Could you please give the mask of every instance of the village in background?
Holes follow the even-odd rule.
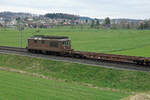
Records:
[[[16,29],[21,23],[24,27],[25,28],[53,28],[57,26],[71,26],[71,28],[78,26],[78,28],[82,28],[81,29],[86,27],[87,28],[103,29],[107,28],[105,29],[150,29],[150,20],[148,19],[143,20],[135,19],[127,19],[123,18],[117,19],[111,19],[108,17],[107,17],[104,19],[100,19],[87,17],[83,17],[76,15],[67,14],[59,13],[50,13],[43,15],[38,15],[27,13],[23,13],[5,12],[0,12],[0,28],[12,28]]]

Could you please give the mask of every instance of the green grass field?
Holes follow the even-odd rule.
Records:
[[[59,27],[61,28],[47,29],[39,29],[41,31],[37,32],[38,29],[31,29],[27,29],[23,31],[23,46],[26,47],[27,42],[27,38],[33,35],[53,35],[68,36],[71,38],[72,42],[72,47],[76,50],[88,51],[97,52],[113,53],[118,54],[122,54],[140,56],[146,56],[150,57],[150,53],[149,49],[150,43],[150,30],[106,30],[88,29],[82,29],[74,28],[74,29],[66,27]],[[19,46],[19,33],[17,30],[13,30],[7,29],[6,30],[2,29],[0,31],[0,45],[17,46]]]
[[[109,91],[103,91],[99,89],[92,88],[78,84],[73,83],[69,83],[53,80],[48,80],[40,78],[28,76],[29,75],[23,75],[12,72],[0,71],[0,100],[118,100],[126,96],[127,96],[127,94]]]
[[[139,56],[150,57],[150,46],[144,46],[146,47],[132,49],[128,50],[121,51],[113,52],[115,54],[127,55],[134,56]]]
[[[41,74],[48,77],[58,79],[59,81],[59,79],[63,80],[67,82],[76,82],[85,84],[92,84],[93,86],[105,88],[112,88],[127,91],[137,91],[135,92],[149,91],[150,89],[150,79],[149,81],[150,73],[148,72],[141,72],[120,70],[110,69],[98,67],[90,66],[86,65],[69,63],[54,61],[47,60],[34,58],[19,56],[11,55],[7,55],[1,54],[0,57],[0,66],[4,67],[8,67],[16,69],[23,70],[28,72]]]
[[[46,100],[50,99],[55,100],[118,100],[130,94],[130,92],[143,92],[150,91],[150,79],[149,81],[150,73],[148,72],[125,71],[119,70],[109,69],[97,67],[78,64],[60,62],[41,59],[26,57],[11,55],[0,54],[0,67],[17,69],[46,76],[53,80],[40,79],[42,78],[27,76],[29,75],[23,75],[12,72],[0,71],[0,100],[21,100]],[[150,57],[150,30],[109,30],[85,29],[74,28],[74,29],[67,27],[58,27],[60,28],[48,29],[39,29],[41,31],[37,32],[38,29],[31,29],[27,29],[23,31],[23,47],[26,47],[27,42],[27,38],[36,35],[50,35],[69,36],[72,41],[72,47],[76,50],[99,52],[118,54],[126,55]],[[19,47],[19,31],[10,29],[3,30],[5,29],[0,29],[0,45],[7,46],[14,46]],[[121,91],[129,92],[129,94],[124,93],[114,92],[110,89]],[[107,91],[103,91],[98,89],[99,88],[106,88]],[[59,83],[58,80],[63,80]],[[92,87],[99,87],[97,89]],[[110,90],[107,90],[108,87]]]

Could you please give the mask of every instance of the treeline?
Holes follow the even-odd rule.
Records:
[[[139,29],[143,30],[146,29],[150,29],[150,20],[145,20],[137,22],[132,21],[134,22],[129,22],[125,20],[120,21],[122,22],[116,24],[114,23],[111,24],[111,28],[114,29]]]
[[[90,28],[91,26],[91,28],[95,28],[99,29],[100,28],[115,29],[142,29],[140,30],[146,29],[150,29],[150,20],[146,20],[136,21],[124,19],[122,19],[119,21],[117,20],[116,22],[113,18],[112,20],[108,17],[103,20],[105,21],[101,21],[98,19],[93,19],[91,22]]]
[[[65,19],[76,20],[80,18],[79,16],[69,14],[57,13],[47,13],[49,14],[45,14],[44,17],[47,17],[53,19]]]
[[[21,13],[9,12],[0,12],[0,17],[6,18],[19,17],[26,17],[24,16],[28,17],[33,15],[29,13]]]
[[[150,20],[148,20],[140,23],[138,28],[141,29],[150,29]]]

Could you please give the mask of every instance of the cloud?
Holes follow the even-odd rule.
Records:
[[[57,12],[56,13],[62,12],[63,13],[69,13],[79,15],[89,16],[91,17],[104,18],[108,16],[108,17],[115,18],[125,17],[128,18],[139,18],[141,19],[150,18],[150,1],[148,0],[58,0],[60,1],[56,0],[0,0],[0,11],[4,11],[9,10],[9,11],[26,12],[36,13],[40,14],[51,13]]]

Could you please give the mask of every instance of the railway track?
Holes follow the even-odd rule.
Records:
[[[0,46],[0,53],[3,54],[1,53],[6,54],[14,54],[19,55],[32,57],[46,59],[58,61],[62,61],[67,62],[76,63],[90,65],[101,67],[110,68],[116,69],[127,70],[145,71],[150,71],[150,68],[145,66],[132,64],[127,63],[123,63],[109,62],[104,61],[106,62],[104,62],[96,61],[88,59],[73,58],[69,57],[65,57],[50,55],[39,54],[35,54],[28,52],[26,48],[9,47],[6,46]]]
[[[27,52],[26,48],[22,48],[14,47],[2,46],[0,46],[0,50],[4,50],[13,51],[23,52]]]

